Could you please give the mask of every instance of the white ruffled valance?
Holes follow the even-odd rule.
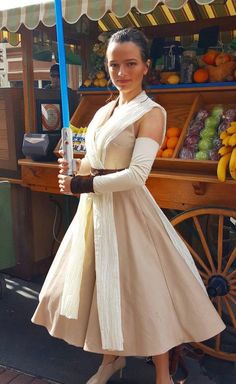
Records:
[[[155,8],[157,6],[164,3],[169,9],[176,10],[182,8],[189,0],[130,0],[123,1],[111,0],[62,0],[63,10],[63,16],[66,22],[70,24],[74,24],[80,19],[82,15],[86,15],[91,20],[98,20],[102,18],[108,10],[110,11],[119,18],[126,16],[134,6],[139,13],[146,14],[152,12]],[[12,7],[11,0],[7,6],[0,3],[0,29],[5,28],[9,31],[14,32],[18,31],[21,25],[24,24],[28,29],[33,30],[42,22],[45,26],[50,27],[55,26],[54,1],[52,0],[18,0],[17,4],[18,8],[8,9],[3,9],[7,7]],[[214,0],[195,0],[199,5],[209,4],[214,2]],[[25,6],[28,4],[33,4],[31,5]]]

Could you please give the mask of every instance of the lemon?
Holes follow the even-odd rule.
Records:
[[[180,81],[180,77],[177,75],[170,75],[167,79],[167,83],[170,84],[178,84]]]
[[[86,79],[84,82],[84,86],[87,87],[91,86],[91,82],[92,83],[90,79]]]
[[[100,80],[99,78],[99,86],[102,87],[108,86],[107,85],[107,80],[105,78],[101,78]]]
[[[97,79],[100,79],[105,78],[105,74],[104,71],[98,71],[96,74]]]

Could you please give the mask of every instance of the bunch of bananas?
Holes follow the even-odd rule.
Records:
[[[217,176],[220,181],[224,182],[226,178],[227,168],[229,164],[229,169],[231,177],[235,180],[236,180],[236,121],[230,123],[230,125],[228,129],[220,134],[220,138],[222,141],[223,146],[219,149],[218,153],[219,153],[221,157],[218,163],[217,170]]]

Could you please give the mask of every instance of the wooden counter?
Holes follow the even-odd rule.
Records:
[[[230,179],[223,183],[219,182],[216,176],[212,175],[186,173],[182,172],[158,171],[154,170],[151,174],[146,185],[161,208],[167,208],[171,209],[184,210],[195,207],[202,206],[211,206],[226,207],[236,209],[236,182]],[[58,167],[57,163],[45,163],[35,162],[27,159],[23,159],[18,161],[22,169],[22,185],[29,187],[33,191],[45,192],[59,194],[59,189],[57,183]]]

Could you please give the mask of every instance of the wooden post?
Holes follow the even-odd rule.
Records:
[[[25,129],[25,132],[36,132],[35,102],[34,91],[34,82],[33,59],[33,54],[32,50],[33,46],[33,32],[22,26],[21,32],[22,38],[21,43],[22,41],[23,68],[23,81],[24,103]]]

